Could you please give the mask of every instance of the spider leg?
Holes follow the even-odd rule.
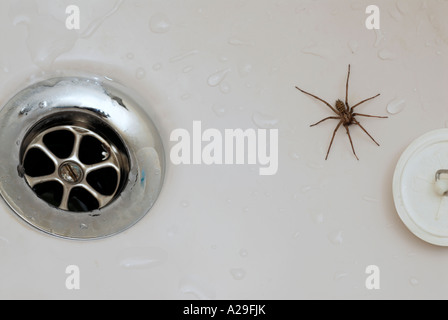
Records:
[[[339,115],[338,111],[327,102],[324,100],[314,95],[303,90],[296,86],[295,88],[304,93],[322,102],[328,106],[332,111]]]
[[[341,120],[335,129],[329,146],[325,160],[327,160],[329,155],[330,150],[332,146],[336,133],[342,124],[343,122],[343,120]]]
[[[345,125],[346,131],[352,148],[352,150],[357,160],[359,161],[359,159],[355,151],[354,147],[350,133],[348,126],[349,125]]]
[[[379,147],[381,145],[376,141],[375,140],[367,131],[357,120],[353,118],[353,120],[355,123],[356,124],[372,139]]]
[[[351,115],[356,116],[361,116],[366,117],[381,118],[389,118],[386,116],[376,116],[365,114],[355,113]]]
[[[349,63],[348,68],[348,72],[346,86],[346,94],[345,103],[347,110],[349,109],[348,102],[348,92],[349,84],[350,70],[351,68]]]
[[[379,96],[381,95],[379,94],[376,95],[370,98],[364,100],[360,102],[352,107],[351,106],[351,111],[360,105]]]
[[[332,119],[340,119],[340,117],[328,117],[324,119],[323,119],[320,121],[314,124],[310,125],[310,127],[313,127],[327,120]]]

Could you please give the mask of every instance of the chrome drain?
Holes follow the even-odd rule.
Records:
[[[113,201],[120,188],[121,172],[128,174],[129,162],[125,150],[120,150],[115,146],[108,142],[97,133],[83,127],[66,125],[52,127],[41,132],[32,131],[27,134],[34,136],[29,145],[25,147],[23,164],[24,176],[28,184],[36,193],[39,197],[62,210],[78,212],[86,212],[103,208]],[[44,190],[44,193],[39,193],[39,190]],[[58,185],[53,183],[58,181]]]
[[[92,239],[106,237],[125,230],[141,219],[155,203],[162,186],[165,167],[164,150],[158,131],[143,109],[144,101],[127,88],[115,82],[103,81],[98,78],[70,77],[51,79],[38,83],[23,90],[8,102],[0,113],[0,193],[11,208],[25,221],[44,232],[61,237],[73,239]]]

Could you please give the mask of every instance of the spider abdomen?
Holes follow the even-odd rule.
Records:
[[[335,108],[336,106],[336,108],[341,114],[345,112],[346,110],[346,108],[344,102],[340,100],[337,100],[336,103]]]

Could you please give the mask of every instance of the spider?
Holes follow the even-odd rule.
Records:
[[[370,98],[364,100],[358,103],[352,107],[349,106],[348,101],[348,90],[350,74],[350,65],[348,65],[348,72],[346,86],[346,92],[345,103],[339,99],[336,102],[334,107],[324,100],[314,95],[303,90],[296,86],[296,89],[322,102],[328,106],[336,115],[325,118],[309,127],[313,127],[327,120],[331,119],[340,120],[334,131],[327,153],[325,160],[327,160],[334,140],[335,136],[341,125],[345,127],[347,135],[348,135],[353,152],[357,160],[359,160],[354,147],[350,133],[349,126],[355,124],[359,126],[373,141],[375,143],[380,146],[378,142],[371,136],[355,117],[358,116],[362,117],[381,118],[389,118],[385,116],[375,116],[366,114],[356,113],[353,110],[362,104],[381,95],[378,94]]]

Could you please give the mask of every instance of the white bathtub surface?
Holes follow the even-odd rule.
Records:
[[[260,176],[256,165],[173,165],[168,157],[166,179],[161,195],[150,213],[134,227],[115,237],[91,242],[80,242],[57,239],[39,232],[22,222],[2,201],[0,205],[0,298],[76,299],[116,298],[163,299],[295,299],[306,298],[405,299],[448,298],[448,249],[427,244],[410,233],[396,213],[392,195],[392,178],[398,158],[412,140],[429,131],[448,126],[448,21],[448,2],[435,0],[346,0],[342,1],[318,0],[241,0],[209,1],[205,0],[43,1],[10,0],[0,2],[0,101],[3,106],[15,92],[38,79],[72,70],[87,71],[104,76],[132,87],[149,102],[147,110],[160,130],[169,157],[170,133],[179,127],[192,131],[193,121],[202,121],[202,128],[231,129],[279,129],[279,167],[276,176]],[[359,162],[354,156],[344,130],[337,134],[328,161],[324,160],[336,122],[329,121],[311,129],[309,125],[332,114],[325,105],[296,90],[296,85],[331,102],[344,98],[348,63],[351,67],[349,103],[354,104],[377,93],[381,96],[359,107],[359,112],[390,116],[386,119],[359,118],[381,147],[377,147],[359,128],[350,127]],[[377,5],[381,14],[380,30],[368,30],[365,25],[367,5]],[[380,289],[371,291],[366,286],[366,267],[376,265],[380,271]],[[80,30],[68,30],[66,8],[74,4],[80,8]],[[66,268],[71,265],[79,266],[80,290],[68,290]]]

